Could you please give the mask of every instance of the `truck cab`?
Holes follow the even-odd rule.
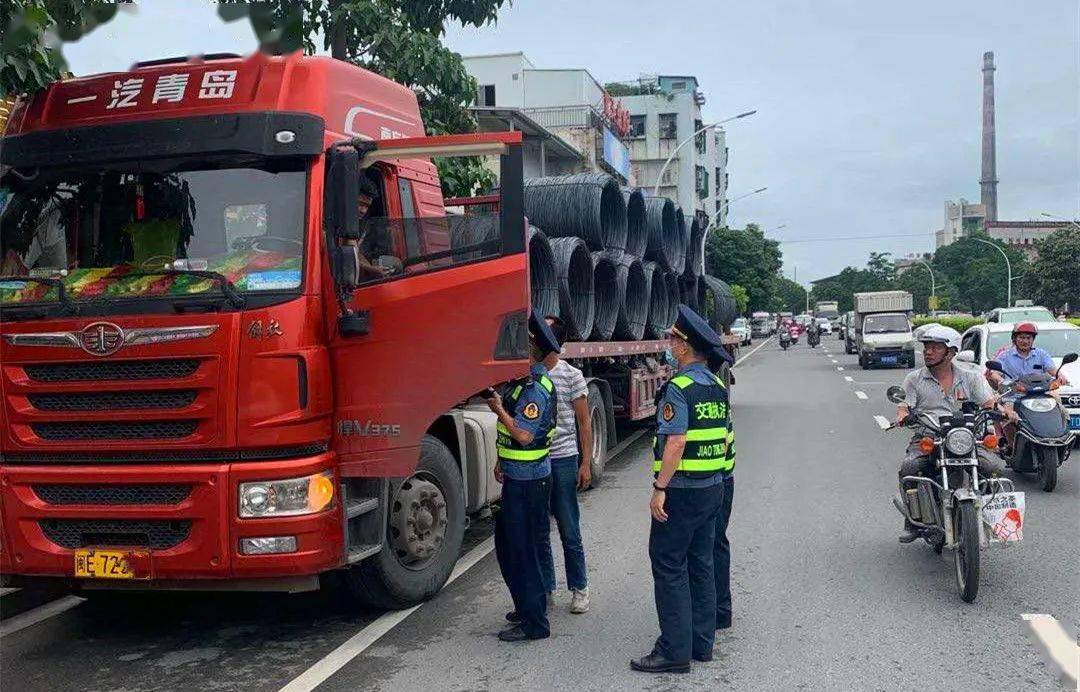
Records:
[[[854,293],[854,319],[852,325],[854,332],[854,348],[858,354],[860,366],[864,369],[876,366],[896,366],[915,367],[915,345],[910,318],[912,307],[912,296],[906,290]]]
[[[6,201],[0,224],[0,574],[9,583],[59,579],[84,590],[116,587],[287,590],[317,589],[320,574],[343,569],[355,591],[377,605],[402,606],[428,598],[444,584],[459,553],[467,515],[494,499],[494,416],[472,398],[484,388],[527,376],[525,319],[530,298],[522,198],[520,134],[426,137],[414,92],[372,73],[327,57],[222,55],[138,63],[127,72],[64,80],[14,105],[0,151]],[[498,155],[503,181],[494,212],[448,215],[433,156]],[[359,190],[377,190],[366,217],[360,218]]]

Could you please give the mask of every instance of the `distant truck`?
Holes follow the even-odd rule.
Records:
[[[909,319],[913,308],[912,295],[905,291],[880,291],[854,294],[854,343],[861,368],[866,369],[878,365],[915,367],[914,340]]]
[[[753,338],[765,338],[772,335],[775,331],[775,319],[769,312],[762,311],[752,313],[751,320],[751,333]]]
[[[836,320],[840,317],[838,302],[836,301],[817,301],[815,304],[814,315],[817,317],[823,317],[828,318],[831,322]]]

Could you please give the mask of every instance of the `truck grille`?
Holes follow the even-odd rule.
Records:
[[[193,486],[189,484],[123,485],[33,485],[33,492],[43,501],[51,505],[176,505],[187,499],[191,494]]]
[[[190,536],[192,521],[153,520],[143,521],[113,520],[78,520],[62,519],[57,520],[41,520],[37,523],[47,538],[58,546],[73,549],[99,545],[106,546],[138,546],[161,550],[175,547]]]
[[[179,379],[191,376],[198,369],[199,359],[163,359],[161,360],[142,360],[41,364],[23,366],[29,378],[39,382],[101,381],[114,380],[134,380]]]
[[[192,420],[176,421],[88,422],[61,422],[32,424],[31,428],[35,435],[45,440],[56,441],[87,440],[128,440],[175,439],[187,437],[195,433],[198,421]]]
[[[42,394],[28,394],[28,401],[37,409],[47,411],[98,411],[140,409],[175,409],[189,407],[194,401],[198,392],[194,390],[168,390],[164,391]]]

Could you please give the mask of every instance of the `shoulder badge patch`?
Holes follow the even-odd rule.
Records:
[[[538,418],[540,413],[538,405],[534,402],[527,404],[523,411],[525,418],[530,420],[534,420]]]
[[[665,403],[662,410],[662,416],[665,421],[671,421],[674,417],[675,414],[673,406],[671,403]]]

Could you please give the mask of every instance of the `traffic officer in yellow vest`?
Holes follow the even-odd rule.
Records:
[[[514,610],[506,615],[510,625],[498,634],[500,640],[510,642],[547,638],[551,634],[546,612],[547,595],[543,580],[539,555],[540,537],[549,531],[549,506],[551,475],[549,451],[556,420],[556,400],[554,386],[542,362],[548,354],[560,351],[560,345],[542,315],[533,309],[529,322],[530,350],[530,378],[510,384],[504,397],[493,396],[486,401],[498,418],[496,479],[503,484],[500,507],[496,516],[495,535],[497,559],[514,604]]]
[[[709,365],[730,358],[713,328],[689,307],[680,304],[675,325],[669,331],[671,350],[679,369],[659,393],[653,468],[655,478],[650,504],[652,519],[649,548],[660,633],[651,653],[629,663],[635,671],[688,673],[691,660],[712,661],[716,619],[716,590],[714,582],[713,553],[717,517],[723,505],[725,472],[729,467],[728,393]]]

